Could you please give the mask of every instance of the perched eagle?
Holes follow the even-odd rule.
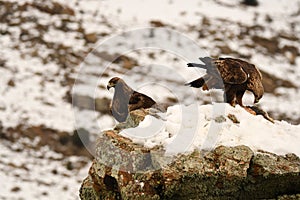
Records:
[[[247,62],[239,59],[229,58],[221,58],[215,59],[208,57],[198,58],[205,64],[187,63],[188,67],[198,67],[206,69],[206,75],[195,80],[187,84],[192,87],[198,88],[202,87],[203,90],[208,90],[213,88],[218,89],[224,89],[224,101],[234,106],[238,104],[243,107],[242,98],[246,90],[251,91],[254,95],[254,103],[256,103],[263,97],[264,89],[262,83],[262,76],[258,69],[254,65]]]
[[[113,77],[108,83],[107,88],[108,90],[112,87],[116,88],[115,89],[113,98],[110,109],[113,116],[118,122],[122,122],[126,121],[129,112],[138,109],[145,108],[143,109],[150,108],[155,105],[156,105],[156,102],[151,98],[144,94],[135,91],[125,83],[122,79],[118,77]]]

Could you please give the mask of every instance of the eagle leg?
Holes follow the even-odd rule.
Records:
[[[235,98],[236,97],[234,92],[230,90],[225,90],[223,97],[224,97],[224,102],[228,103],[232,106],[235,107],[236,103]]]
[[[237,92],[236,96],[236,100],[238,104],[242,107],[244,107],[243,103],[242,102],[242,98],[245,92],[246,91],[241,91]]]

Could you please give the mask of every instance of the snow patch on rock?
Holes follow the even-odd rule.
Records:
[[[250,147],[254,151],[262,150],[281,155],[289,153],[294,153],[300,157],[300,125],[292,125],[284,121],[275,121],[274,124],[268,121],[261,116],[252,115],[240,106],[233,107],[224,103],[216,103],[211,105],[203,105],[193,104],[188,106],[182,105],[177,105],[169,107],[166,113],[160,115],[161,119],[156,118],[150,115],[146,116],[144,120],[135,128],[126,129],[120,132],[121,135],[130,138],[133,142],[141,144],[148,148],[152,148],[156,146],[162,146],[166,149],[166,154],[174,154],[190,152],[196,149],[203,150],[211,150],[220,145],[231,146],[245,145]],[[237,121],[233,120],[230,116],[234,116]]]

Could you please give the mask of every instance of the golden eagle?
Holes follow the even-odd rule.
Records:
[[[243,107],[242,98],[246,90],[251,91],[254,95],[254,103],[258,103],[258,101],[263,97],[264,89],[262,83],[262,76],[256,66],[252,64],[242,60],[233,58],[221,58],[215,59],[208,57],[198,58],[205,64],[187,63],[188,67],[199,67],[207,70],[204,76],[197,79],[187,84],[192,87],[198,88],[202,87],[203,90],[208,90],[213,88],[218,89],[224,89],[224,101],[234,106],[238,104]]]
[[[145,108],[143,109],[150,108],[155,105],[156,105],[156,103],[153,99],[146,95],[135,91],[125,83],[122,79],[118,77],[113,77],[108,83],[107,87],[108,91],[111,87],[115,88],[114,94],[110,109],[113,116],[118,122],[122,122],[126,121],[129,112],[138,109]]]

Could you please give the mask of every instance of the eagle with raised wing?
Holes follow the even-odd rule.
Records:
[[[134,110],[143,108],[145,109],[150,108],[156,105],[156,102],[150,97],[146,95],[133,90],[132,88],[125,83],[125,81],[118,77],[113,77],[108,83],[107,87],[108,91],[111,87],[115,88],[113,99],[110,108],[112,114],[115,119],[119,122],[123,122],[127,119],[129,112]]]
[[[243,107],[242,99],[244,94],[246,90],[251,91],[254,95],[254,103],[258,103],[263,96],[264,90],[262,83],[262,76],[260,72],[255,65],[247,62],[240,59],[230,58],[218,58],[216,59],[208,57],[198,58],[205,64],[187,63],[188,67],[197,67],[201,68],[206,69],[206,73],[204,76],[197,79],[187,84],[192,87],[198,88],[202,87],[203,90],[208,90],[213,88],[218,89],[224,89],[224,101],[234,106],[238,104]]]

